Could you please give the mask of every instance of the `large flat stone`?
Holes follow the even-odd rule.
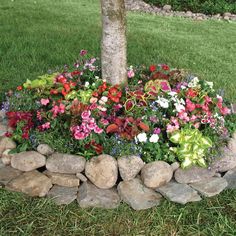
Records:
[[[140,179],[136,178],[129,181],[123,181],[119,183],[118,188],[118,192],[122,200],[132,207],[135,210],[141,210],[150,208],[159,205],[162,198],[162,196],[158,193],[157,193],[153,190],[148,188],[143,185]]]
[[[85,170],[85,174],[88,179],[95,185],[99,188],[104,189],[108,189],[113,187],[116,183],[118,176],[118,168],[117,161],[112,156],[103,154],[99,156],[93,157],[92,158],[86,162]]]
[[[0,183],[4,185],[5,185],[13,179],[17,177],[22,174],[22,172],[9,166],[2,166],[0,169]]]
[[[6,189],[12,190],[13,191],[22,192],[30,196],[34,197],[38,196],[40,197],[44,197],[48,192],[52,186],[51,180],[46,176],[38,171],[34,170],[35,171],[26,172],[12,180],[6,185]]]
[[[80,179],[75,176],[77,175],[70,174],[66,174],[56,173],[48,171],[45,171],[44,174],[48,176],[51,179],[52,183],[60,186],[69,187],[78,187],[80,184]]]
[[[186,184],[181,184],[174,181],[172,181],[166,184],[166,185],[156,189],[156,191],[160,193],[166,198],[170,201],[182,204],[185,204],[189,202],[193,202],[200,201],[201,199],[201,198],[196,191]]]
[[[214,160],[211,165],[211,168],[215,170],[217,172],[225,172],[232,169],[236,167],[236,153],[234,153],[229,149],[225,147],[222,151],[221,155]]]
[[[192,167],[188,169],[182,169],[180,168],[176,170],[174,175],[175,179],[178,183],[187,183],[185,184],[192,183],[199,182],[199,181],[208,179],[215,175],[215,170],[208,169],[199,167]]]
[[[204,196],[209,197],[215,196],[216,195],[223,191],[227,186],[228,184],[226,180],[223,178],[214,177],[195,183],[190,184],[190,186],[196,190]]]
[[[226,180],[228,184],[227,189],[236,189],[236,168],[235,168],[231,170],[230,170],[225,174],[223,178],[226,179]]]
[[[46,162],[46,157],[37,152],[33,151],[26,151],[28,152],[23,152],[15,154],[11,157],[11,166],[16,169],[23,171],[31,171],[41,167],[45,166]]]
[[[84,208],[93,207],[103,208],[112,209],[118,207],[120,202],[120,198],[115,188],[107,189],[100,189],[88,181],[85,181],[79,188],[79,190],[77,200],[80,206],[80,207]]]
[[[144,166],[145,164],[139,156],[123,156],[123,157],[117,159],[120,174],[122,179],[125,180],[130,180],[136,177],[137,175],[141,170]]]
[[[47,195],[50,198],[58,205],[67,205],[73,202],[77,197],[78,187],[66,187],[55,185],[50,189],[50,190]]]
[[[74,174],[82,172],[84,170],[86,161],[84,157],[80,156],[67,154],[58,153],[54,153],[47,159],[46,164],[46,169],[52,172],[55,172],[69,174]]]

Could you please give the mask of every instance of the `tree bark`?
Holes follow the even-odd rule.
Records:
[[[101,52],[102,74],[102,78],[107,80],[109,82],[114,85],[119,84],[125,85],[127,82],[127,54],[126,31],[125,8],[124,0],[101,0],[102,16],[102,25],[103,29],[102,34]]]

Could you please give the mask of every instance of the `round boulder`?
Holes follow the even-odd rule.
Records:
[[[141,178],[145,186],[149,187],[150,188],[157,188],[162,186],[169,182],[172,178],[173,174],[173,170],[171,166],[167,163],[163,161],[154,161],[156,162],[149,163],[144,166],[141,171]]]
[[[39,146],[38,144],[37,150],[40,154],[48,156],[49,155],[53,154],[54,152],[54,150],[47,144],[40,144]]]
[[[90,159],[90,160],[86,162],[85,170],[85,174],[91,182],[99,188],[104,189],[108,189],[113,187],[116,183],[118,176],[118,171],[117,162],[112,156],[108,155],[99,155],[101,156],[94,157]]]

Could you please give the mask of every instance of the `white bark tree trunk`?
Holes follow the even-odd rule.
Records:
[[[101,0],[102,16],[102,25],[103,29],[102,34],[101,52],[102,74],[102,78],[105,79],[113,85],[117,84],[121,84],[125,85],[127,82],[127,54],[126,31],[125,8],[124,0]]]

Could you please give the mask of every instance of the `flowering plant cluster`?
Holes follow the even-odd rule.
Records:
[[[44,142],[49,144],[59,151],[63,149],[67,152],[80,154],[88,158],[96,154],[106,153],[118,157],[125,154],[139,154],[144,161],[164,160],[169,162],[180,161],[184,168],[194,164],[207,167],[208,157],[213,148],[216,140],[225,140],[229,135],[225,120],[230,111],[223,99],[213,88],[213,83],[198,79],[197,77],[191,76],[180,70],[170,68],[165,64],[138,67],[129,67],[127,71],[128,82],[127,86],[113,85],[101,79],[101,74],[97,59],[89,57],[86,50],[81,50],[79,58],[73,67],[66,66],[61,73],[57,72],[45,75],[33,80],[28,80],[23,84],[18,86],[15,92],[9,93],[6,101],[3,105],[7,112],[9,123],[13,131],[5,134],[17,141],[20,147],[24,146],[25,149],[30,149],[43,139]]]

